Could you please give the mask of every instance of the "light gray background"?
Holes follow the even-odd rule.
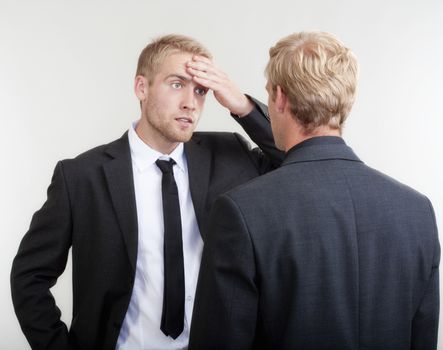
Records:
[[[55,163],[60,159],[72,157],[96,145],[108,142],[120,136],[139,115],[139,105],[133,93],[133,77],[139,52],[153,37],[173,32],[194,36],[215,54],[217,64],[230,74],[245,92],[266,101],[264,71],[269,49],[280,37],[301,30],[324,30],[337,34],[358,56],[361,69],[359,95],[344,134],[346,140],[366,163],[408,184],[430,197],[434,205],[440,229],[443,230],[443,193],[440,181],[443,168],[442,156],[443,76],[443,1],[439,0],[305,1],[294,0],[252,1],[229,0],[222,2],[206,1],[40,1],[0,0],[0,165],[0,228],[1,236],[0,275],[0,349],[29,349],[16,320],[10,299],[9,278],[11,262],[32,215],[43,203]],[[240,130],[218,104],[209,95],[199,130]],[[68,324],[71,317],[71,269],[69,265],[54,291],[64,319]]]

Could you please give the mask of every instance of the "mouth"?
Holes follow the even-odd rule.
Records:
[[[191,117],[181,116],[174,119],[183,127],[187,127],[193,124],[193,121]]]

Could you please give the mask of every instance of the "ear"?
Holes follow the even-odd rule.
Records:
[[[135,77],[134,84],[134,88],[135,94],[137,97],[141,102],[146,100],[148,96],[148,83],[147,78],[141,75],[139,75]]]
[[[278,84],[276,88],[275,99],[275,106],[277,110],[279,113],[283,113],[287,107],[288,105],[288,100],[287,96]]]

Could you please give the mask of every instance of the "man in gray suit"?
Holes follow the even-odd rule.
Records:
[[[437,342],[439,295],[438,269],[440,253],[435,216],[430,202],[425,196],[364,164],[341,138],[341,130],[354,102],[358,71],[357,60],[351,51],[332,35],[319,32],[301,32],[282,39],[270,51],[270,59],[266,69],[269,110],[276,145],[287,153],[280,168],[226,193],[215,202],[205,243],[190,338],[190,349],[341,349],[435,349]]]

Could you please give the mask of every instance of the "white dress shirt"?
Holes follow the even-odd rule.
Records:
[[[117,342],[117,350],[134,350],[187,349],[195,294],[203,246],[190,193],[187,163],[182,142],[170,155],[164,155],[156,151],[143,142],[135,132],[136,122],[134,122],[128,133],[132,162],[138,222],[138,253],[134,286],[129,306]],[[167,159],[172,158],[177,164],[173,166],[174,176],[178,189],[181,214],[184,265],[185,283],[185,302],[184,329],[181,335],[175,339],[164,335],[160,328],[163,302],[164,270],[163,250],[164,234],[161,182],[162,174],[155,162],[158,158]]]

